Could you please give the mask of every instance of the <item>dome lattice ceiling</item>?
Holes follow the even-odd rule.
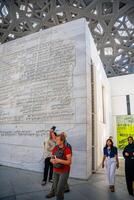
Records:
[[[40,29],[44,29],[63,23],[83,17],[85,17],[89,23],[89,27],[91,31],[93,36],[99,53],[103,63],[106,72],[108,77],[123,75],[131,73],[134,73],[134,0],[0,0],[0,42],[3,43],[26,35],[35,32],[39,31]]]

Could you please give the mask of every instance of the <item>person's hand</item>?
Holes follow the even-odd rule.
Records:
[[[54,161],[56,165],[57,164],[60,162],[60,158],[59,160],[55,155],[55,157]]]
[[[56,159],[53,159],[52,164],[56,164],[58,163],[54,160]]]
[[[117,169],[119,168],[119,163],[118,161],[116,165]]]
[[[129,156],[129,153],[125,152],[125,156]]]
[[[53,160],[51,157],[50,161],[53,165],[54,160],[54,158]]]
[[[104,168],[104,163],[102,163],[102,168]]]
[[[54,159],[52,159],[50,160],[52,164],[57,164],[56,160]]]
[[[58,164],[60,162],[58,158],[55,156],[53,156],[55,157],[50,160],[52,164]]]
[[[51,163],[54,164],[55,164],[55,156],[52,156],[50,160]]]

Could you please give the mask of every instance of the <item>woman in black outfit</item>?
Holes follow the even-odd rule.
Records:
[[[133,137],[129,136],[131,137],[128,137],[128,145],[124,148],[123,153],[123,155],[125,159],[125,171],[126,181],[127,187],[129,194],[133,196],[134,194],[133,189],[134,173],[134,142]]]

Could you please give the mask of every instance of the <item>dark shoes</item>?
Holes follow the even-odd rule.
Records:
[[[55,194],[52,190],[47,196],[46,194],[46,198],[50,198],[55,197]],[[63,192],[66,193],[70,192],[70,189],[67,189]]]
[[[130,196],[134,196],[134,194],[133,193],[129,193]]]
[[[46,185],[47,181],[43,180],[42,179],[41,185]],[[52,178],[51,180],[49,180],[50,183],[54,183],[53,182]]]
[[[67,189],[63,192],[66,193],[70,192],[70,189]]]
[[[47,196],[46,194],[46,198],[51,198],[55,196],[55,193],[54,192],[50,192]]]
[[[41,183],[42,187],[44,185],[46,185],[46,181],[43,180]]]
[[[110,185],[112,186],[109,186],[109,190],[112,192],[115,192],[115,188],[114,185]]]

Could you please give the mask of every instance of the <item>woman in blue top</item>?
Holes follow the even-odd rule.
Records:
[[[116,168],[120,168],[119,167],[118,152],[117,147],[113,146],[113,141],[110,139],[109,138],[106,142],[106,146],[104,147],[103,152],[104,156],[103,154],[102,168],[104,168],[104,163],[106,159],[106,165],[107,177],[109,185],[109,188],[111,192],[114,192],[115,190],[115,174]]]

